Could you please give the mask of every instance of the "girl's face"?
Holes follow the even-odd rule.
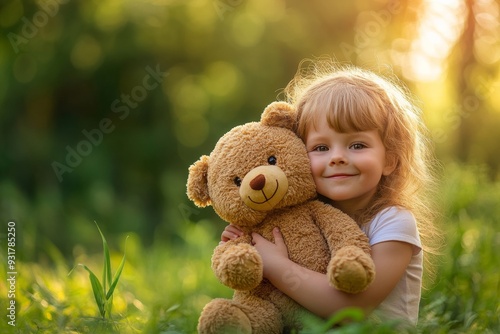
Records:
[[[349,214],[366,207],[376,192],[377,186],[382,176],[391,174],[395,168],[395,164],[387,164],[385,148],[377,130],[356,132],[340,133],[330,128],[326,121],[310,128],[305,140],[314,180],[316,184],[318,193],[330,199],[334,206]]]

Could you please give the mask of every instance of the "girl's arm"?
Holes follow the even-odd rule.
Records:
[[[327,276],[300,266],[289,259],[286,246],[280,231],[275,228],[274,233],[275,243],[270,242],[258,234],[252,233],[252,241],[262,257],[264,265],[264,277],[270,280],[272,284],[311,312],[323,318],[327,318],[340,309],[347,307],[358,307],[368,312],[374,309],[386,298],[396,285],[402,276],[411,259],[413,251],[412,247],[409,243],[394,241],[383,242],[372,246],[372,257],[375,265],[376,275],[373,282],[366,291],[356,294],[350,294],[337,290],[329,285]]]

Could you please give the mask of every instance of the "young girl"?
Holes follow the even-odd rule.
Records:
[[[299,71],[295,79],[284,89],[289,101],[296,106],[299,116],[297,133],[304,140],[310,160],[312,173],[321,199],[346,213],[356,220],[369,239],[376,270],[375,280],[366,291],[358,294],[347,294],[329,286],[326,275],[301,267],[289,259],[286,246],[279,230],[274,231],[274,244],[256,233],[252,235],[254,244],[264,260],[264,277],[284,293],[315,314],[326,318],[344,307],[359,307],[375,316],[385,319],[401,319],[416,325],[420,300],[423,263],[422,240],[427,241],[422,232],[433,233],[430,191],[433,185],[432,160],[427,144],[428,138],[418,110],[411,102],[403,90],[391,82],[371,72],[353,67],[340,68],[330,64],[314,63],[312,76],[305,76]],[[282,280],[282,273],[291,269],[300,271],[301,285],[291,286]],[[236,226],[230,225],[223,231],[221,238],[222,242],[239,237],[243,234]]]

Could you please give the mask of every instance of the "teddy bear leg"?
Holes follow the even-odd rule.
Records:
[[[360,248],[355,246],[347,246],[338,250],[335,255],[330,261],[327,271],[330,284],[340,290],[350,293],[358,293],[365,290],[373,280],[375,275],[375,271],[373,261],[370,256]]]
[[[222,334],[231,333],[274,334],[280,334],[283,329],[282,317],[276,306],[269,302],[253,295],[246,295],[242,298],[236,297],[236,300],[220,299],[215,299],[205,306],[200,317],[198,325],[198,333],[203,334],[211,334],[220,333]]]
[[[222,334],[227,333],[252,333],[252,326],[249,318],[234,301],[226,299],[214,299],[204,307],[198,322],[198,333],[203,334],[214,334],[218,333]]]
[[[241,308],[249,318],[252,325],[252,334],[281,334],[283,331],[283,320],[282,315],[278,308],[274,304],[255,295],[243,293],[234,295],[234,301],[239,303]]]

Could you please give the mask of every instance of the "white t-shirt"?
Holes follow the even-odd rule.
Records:
[[[421,249],[422,245],[420,239],[415,218],[410,211],[396,207],[389,207],[380,212],[367,224],[361,227],[369,239],[370,246],[387,241],[401,241],[413,245],[413,254],[411,261],[401,279],[393,290],[371,315],[375,318],[388,319],[398,319],[405,320],[415,325],[417,323],[420,299],[421,295],[421,286],[423,266],[423,255]]]

